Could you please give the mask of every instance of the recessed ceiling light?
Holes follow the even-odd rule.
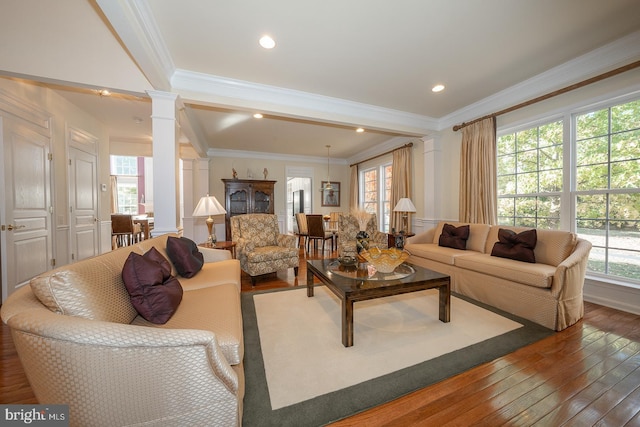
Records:
[[[364,132],[364,129],[362,128],[358,128],[357,127],[356,132],[360,133]]]
[[[263,115],[260,113],[255,113],[253,116],[254,118],[259,119],[263,118]]]
[[[260,38],[259,43],[262,47],[266,49],[270,49],[274,48],[276,43],[275,43],[274,39],[267,35],[264,35],[264,36]]]
[[[436,84],[432,89],[433,92],[439,92],[445,89],[445,86],[441,84]]]

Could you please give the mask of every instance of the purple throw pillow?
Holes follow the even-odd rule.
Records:
[[[495,243],[490,256],[494,256],[532,263],[536,263],[535,258],[534,250],[537,243],[537,234],[536,229],[527,230],[520,233],[517,233],[511,230],[500,228],[498,234],[499,241]]]
[[[171,276],[164,280],[163,266],[137,253],[131,252],[123,266],[122,277],[131,299],[132,304],[141,316],[150,322],[157,324],[165,324],[176,311],[182,299],[183,290],[178,280]]]
[[[469,237],[470,229],[469,225],[465,225],[457,227],[450,224],[444,224],[442,232],[439,238],[439,246],[448,247],[456,249],[466,250],[466,244]]]
[[[170,262],[154,247],[153,247],[142,256],[147,259],[155,262],[159,264],[162,269],[163,275],[163,280],[168,279],[171,275],[172,267]]]
[[[196,243],[189,239],[184,237],[177,238],[170,236],[167,241],[166,251],[171,261],[180,275],[186,278],[190,278],[196,275],[200,270],[204,263],[204,258],[202,254],[198,249]]]

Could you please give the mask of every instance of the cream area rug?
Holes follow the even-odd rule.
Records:
[[[264,368],[272,410],[282,408],[373,379],[521,328],[522,324],[455,297],[451,297],[451,321],[445,324],[438,319],[438,290],[430,290],[354,303],[354,347],[344,348],[341,338],[341,302],[324,286],[315,286],[315,297],[307,297],[306,288],[253,295]]]

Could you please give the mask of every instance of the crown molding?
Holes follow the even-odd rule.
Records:
[[[439,131],[457,124],[490,114],[520,103],[609,71],[632,62],[640,57],[640,30],[615,41],[508,88],[441,118],[438,125]]]
[[[252,151],[221,149],[209,149],[207,152],[208,157],[238,158],[259,159],[292,162],[301,162],[326,164],[327,160],[327,157],[292,155],[277,153],[272,153]],[[347,160],[332,157],[330,160],[330,165],[347,165]]]
[[[390,139],[382,143],[376,145],[366,150],[359,152],[358,154],[347,159],[348,164],[353,164],[361,162],[369,158],[377,156],[381,154],[395,149],[401,146],[410,142],[414,142],[420,138],[411,137],[399,136]]]
[[[176,68],[173,61],[154,19],[147,0],[130,0],[126,1],[96,0],[97,4],[104,14],[116,33],[154,89],[167,91],[171,91],[170,78]]]
[[[434,130],[438,123],[436,119],[416,114],[312,93],[200,73],[177,69],[171,79],[173,90],[179,92],[182,98],[212,105],[258,111],[289,117],[316,120],[328,123],[338,124],[417,136],[421,136]]]

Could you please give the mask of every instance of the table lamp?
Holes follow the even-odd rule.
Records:
[[[226,211],[214,196],[209,196],[208,194],[201,198],[193,212],[194,217],[208,216],[206,223],[209,233],[208,242],[214,247],[217,241],[214,226],[214,220],[212,219],[212,215],[226,214]]]
[[[409,198],[401,198],[396,205],[393,212],[401,212],[403,219],[403,229],[405,232],[405,234],[409,234],[408,217],[409,213],[415,213],[416,209],[412,202]]]

